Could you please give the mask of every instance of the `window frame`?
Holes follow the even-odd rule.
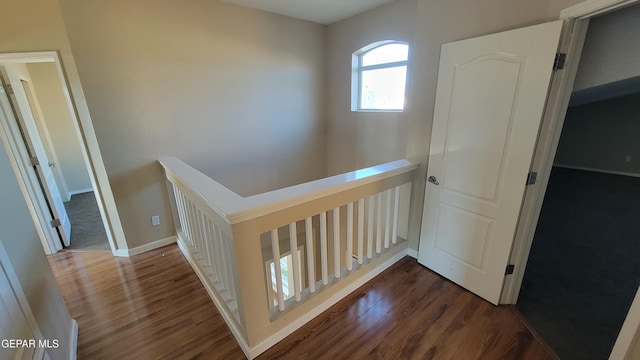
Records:
[[[267,290],[270,308],[273,308],[278,306],[277,288],[275,274],[271,270],[271,265],[275,263],[273,256],[272,258],[265,260],[265,273],[268,284],[272,284]],[[305,283],[304,270],[306,266],[304,254],[305,245],[299,245],[297,248],[297,253],[301,271],[298,275],[298,280],[302,287]],[[297,281],[292,276],[288,285],[294,285],[289,290],[289,296],[283,297],[286,304],[288,299],[295,297],[295,286],[292,282]],[[291,249],[280,255],[281,260],[293,255],[292,254]],[[291,266],[293,266],[293,261],[291,261]],[[283,283],[283,290],[284,288],[284,281]]]
[[[408,85],[409,63],[411,48],[409,43],[405,41],[393,40],[385,40],[372,43],[360,49],[352,54],[352,65],[351,108],[352,112],[380,112],[384,113],[389,112],[404,112],[404,103],[402,109],[384,109],[362,108],[362,73],[366,71],[393,68],[406,66],[404,95],[406,99],[406,93]],[[375,49],[391,44],[399,44],[407,46],[407,59],[399,61],[378,64],[365,66],[362,64],[364,56]]]

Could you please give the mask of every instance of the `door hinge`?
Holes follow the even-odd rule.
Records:
[[[566,61],[567,54],[565,53],[557,53],[555,57],[553,68],[553,70],[559,70],[564,69]]]
[[[60,219],[54,219],[50,221],[50,224],[52,228],[54,228],[58,227],[62,225]]]
[[[14,93],[13,89],[11,84],[6,84],[5,87],[5,91],[7,95],[13,95]]]
[[[510,275],[514,273],[514,271],[515,265],[511,264],[508,264],[505,271],[505,275]]]
[[[526,185],[532,185],[536,184],[537,180],[538,173],[531,171],[533,172],[529,172],[528,177],[527,175]]]
[[[33,156],[35,157],[30,157],[30,162],[32,166],[36,166],[39,165],[39,161],[37,157]]]

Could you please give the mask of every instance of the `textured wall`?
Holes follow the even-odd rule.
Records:
[[[640,177],[640,142],[638,136],[640,128],[640,93],[619,98],[573,107],[568,110],[554,164],[560,165],[581,167],[598,170],[636,174]],[[630,157],[629,162],[626,157]]]
[[[405,41],[413,45],[417,0],[399,0],[329,26],[327,40],[328,92],[327,96],[328,122],[327,148],[329,173],[334,174],[404,158],[407,136],[407,114],[403,112],[351,112],[351,94],[352,54],[365,46],[378,41],[387,40]]]
[[[71,328],[71,319],[47,261],[44,255],[43,248],[11,165],[5,147],[4,143],[0,147],[0,230],[0,238],[9,256],[41,330],[46,338],[61,340],[61,348],[48,350],[51,359],[67,359],[69,352],[69,339]],[[69,76],[72,80],[72,87],[78,84],[72,70],[73,60],[58,2],[54,0],[8,0],[1,3],[3,19],[0,23],[0,52],[4,53],[52,50],[58,51],[63,61],[69,66]]]
[[[640,35],[640,4],[594,18],[590,22],[574,87],[575,90],[580,90],[610,83],[629,78],[640,76]]]
[[[440,47],[445,43],[544,22],[549,18],[549,1],[502,0],[478,1],[453,1],[401,0],[329,26],[328,44],[329,54],[328,136],[329,172],[334,173],[405,157],[422,159],[422,167],[418,171],[418,180],[412,196],[413,201],[409,232],[410,247],[417,250],[424,193],[424,176],[429,147],[437,81]],[[404,113],[350,113],[350,67],[351,53],[371,42],[390,38],[410,41],[412,45],[409,73],[408,95]]]
[[[66,101],[54,63],[34,63],[27,65],[31,78],[33,87],[36,93],[45,124],[51,140],[52,149],[55,153],[58,161],[56,165],[61,171],[68,190],[72,193],[92,188],[81,150],[81,146],[74,128],[73,119]]]
[[[322,177],[326,172],[324,103],[324,27],[313,23],[207,0],[171,1],[95,1],[61,0],[63,14],[100,147],[130,248],[174,235],[164,179],[156,159],[173,154],[239,193],[257,193]],[[162,224],[152,228],[149,217],[160,214]]]

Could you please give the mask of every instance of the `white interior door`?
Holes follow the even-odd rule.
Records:
[[[50,165],[52,164],[48,158],[37,128],[30,104],[21,82],[9,72],[13,91],[11,96],[11,100],[15,107],[15,112],[18,118],[18,124],[28,151],[29,156],[37,158],[36,165],[33,166],[41,185],[42,190],[48,203],[52,219],[47,223],[58,228],[58,231],[65,246],[70,246],[71,223],[67,213],[54,175]],[[26,158],[25,161],[31,161]]]
[[[41,332],[37,323],[13,268],[4,249],[0,241],[0,339],[5,340],[30,340],[36,343],[29,346],[19,346],[8,344],[0,348],[0,359],[49,359],[43,347],[37,346],[39,341],[44,340]]]
[[[495,304],[499,301],[532,158],[549,86],[562,25],[560,21],[515,30],[447,44],[442,47],[428,169],[429,181],[426,188],[418,261],[422,264]]]
[[[25,317],[6,275],[3,268],[0,265],[0,339],[35,339],[33,332],[31,332]],[[17,347],[7,347],[2,350],[6,359],[33,359],[35,354],[35,347]]]

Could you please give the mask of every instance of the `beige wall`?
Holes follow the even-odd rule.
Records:
[[[558,19],[561,11],[567,8],[584,1],[585,0],[550,0],[549,2],[548,15],[550,20]]]
[[[21,286],[40,329],[46,339],[58,339],[60,343],[60,348],[47,350],[52,359],[68,359],[71,329],[71,319],[60,291],[44,253],[37,231],[28,210],[5,149],[5,145],[0,142],[0,198],[0,240],[10,259],[12,266],[18,277]]]
[[[328,158],[328,170],[330,174],[336,174],[399,159],[404,158],[407,138],[407,114],[402,112],[351,112],[351,59],[354,52],[371,43],[383,40],[398,40],[413,43],[414,37],[414,28],[417,0],[398,0],[346,20],[328,26],[327,46],[328,86],[327,96],[328,126],[327,144]]]
[[[130,248],[174,235],[161,167],[155,161],[162,156],[175,155],[240,193],[254,193],[323,177],[326,172],[324,108],[324,26],[209,0],[171,1],[95,1],[61,0],[69,36],[107,171]],[[150,217],[157,214],[161,216],[162,226],[151,227]]]
[[[0,148],[0,199],[0,238],[9,256],[41,330],[46,338],[61,340],[61,348],[48,350],[52,359],[67,359],[69,352],[69,339],[71,328],[71,320],[50,268],[44,255],[43,248],[10,164],[3,144]],[[3,17],[0,23],[0,53],[51,50],[58,50],[63,60],[68,64],[73,62],[58,4],[55,0],[8,0],[1,3]]]
[[[410,247],[417,250],[424,191],[424,176],[429,147],[441,44],[445,43],[544,22],[551,18],[550,1],[499,0],[481,1],[455,1],[399,0],[389,4],[330,26],[328,32],[329,65],[328,102],[328,166],[330,174],[403,157],[416,158],[422,161],[422,167],[418,171],[418,180],[412,196],[412,207],[409,232]],[[407,39],[412,43],[408,95],[404,113],[350,113],[350,64],[352,52],[371,42],[389,38]]]
[[[43,118],[43,122],[50,137],[52,149],[48,149],[58,158],[56,165],[62,173],[62,180],[66,183],[68,192],[75,193],[85,191],[92,188],[81,150],[81,146],[74,128],[72,116],[63,93],[59,77],[54,63],[33,63],[27,65]],[[68,195],[63,194],[68,200]]]

